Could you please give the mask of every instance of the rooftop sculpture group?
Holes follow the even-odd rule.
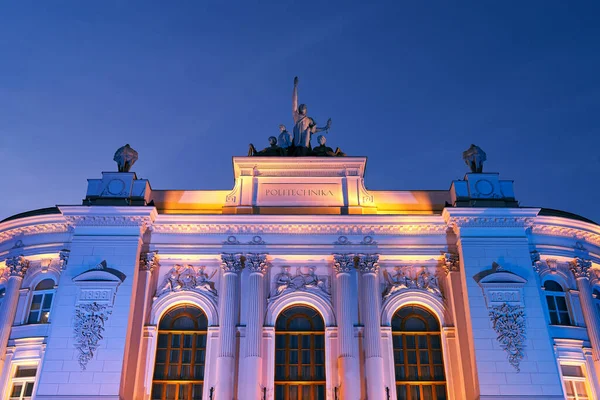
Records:
[[[317,137],[319,145],[313,149],[311,143],[311,139],[313,134],[324,131],[327,133],[331,126],[331,119],[328,119],[327,124],[323,127],[317,127],[316,121],[307,115],[307,106],[303,104],[298,105],[298,77],[295,76],[292,100],[292,112],[294,121],[293,136],[289,133],[284,125],[279,126],[280,132],[279,139],[273,136],[269,137],[269,142],[270,146],[262,150],[258,151],[253,144],[249,144],[249,149],[248,156],[338,156],[346,156],[338,147],[335,151],[330,147],[326,146],[326,139],[322,134]]]

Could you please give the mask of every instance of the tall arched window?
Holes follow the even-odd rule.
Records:
[[[200,400],[202,396],[204,377],[208,321],[203,311],[196,307],[187,305],[177,307],[167,312],[162,318],[159,325],[158,340],[152,388],[152,400]]]
[[[27,324],[48,323],[55,289],[54,290],[55,282],[51,279],[45,279],[38,283],[34,290],[29,312]]]
[[[276,324],[275,382],[275,400],[325,400],[326,394],[324,321],[319,313],[312,308],[303,306],[294,306],[285,310],[278,316]]]
[[[551,325],[572,325],[567,305],[565,292],[560,284],[552,280],[547,280],[544,284],[545,294],[548,307]]]
[[[397,399],[408,400],[419,400],[423,399],[434,400],[446,399],[446,383],[441,344],[440,326],[435,316],[425,309],[417,306],[408,306],[398,309],[392,319],[392,327]]]

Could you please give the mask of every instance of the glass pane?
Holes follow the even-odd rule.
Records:
[[[425,364],[429,363],[429,354],[427,350],[422,350],[420,351],[419,352],[419,356],[420,362],[421,364]]]
[[[286,336],[284,335],[276,335],[276,347],[277,349],[281,349],[285,348],[285,342]]]
[[[292,364],[297,364],[298,362],[298,351],[296,350],[291,350],[289,353],[289,362]]]
[[[317,380],[325,380],[325,370],[324,366],[316,366],[315,369],[315,375],[314,379]]]
[[[160,334],[158,340],[158,348],[166,348],[168,344],[168,335],[166,334]]]
[[[178,379],[179,377],[178,365],[170,365],[168,368],[168,379]]]
[[[418,378],[418,367],[414,366],[409,366],[408,369],[408,380],[417,380]]]
[[[161,400],[162,398],[162,391],[163,385],[159,383],[154,383],[152,387],[152,391],[151,398],[153,400]]]
[[[296,400],[297,398],[298,400],[298,387],[296,386],[291,386],[289,387],[289,391],[290,399]]]
[[[276,385],[275,388],[275,400],[284,400],[285,386],[281,385]]]
[[[180,347],[181,339],[180,335],[176,334],[173,334],[171,340],[171,347],[179,348]]]
[[[575,383],[574,381],[576,391],[578,395],[582,398],[581,396],[585,396],[587,399],[587,392],[586,388],[585,383],[580,381],[576,381]]]
[[[423,386],[423,399],[426,400],[433,400],[433,387],[428,385],[427,386]]]
[[[312,387],[307,385],[303,385],[305,386],[302,386],[302,399],[310,399],[311,395],[311,391]]]
[[[397,400],[405,400],[407,399],[407,395],[406,386],[404,385],[398,385],[396,386],[397,392]]]
[[[294,366],[290,366],[289,369],[289,379],[292,380],[298,380],[298,367]]]
[[[559,325],[558,313],[555,311],[550,311],[550,321],[551,325]]]
[[[179,350],[171,350],[170,353],[169,361],[172,362],[178,362],[179,360]]]
[[[442,362],[442,355],[441,351],[433,351],[432,353],[433,363],[436,364],[441,364]]]
[[[427,329],[425,322],[419,318],[415,317],[409,317],[409,318],[405,320],[404,329],[406,331],[426,331]]]
[[[441,366],[435,366],[434,369],[434,379],[437,380],[442,380],[443,382],[445,376],[443,367]]]
[[[556,299],[557,307],[559,311],[567,311],[567,307],[566,300],[564,297],[560,296],[556,296],[555,299]]]
[[[409,386],[410,396],[411,394],[411,400],[421,400],[420,392],[420,388],[417,386],[411,386],[413,385]]]
[[[565,386],[567,394],[567,395],[572,396],[576,395],[575,394],[575,389],[572,381],[565,380]]]
[[[166,360],[166,350],[157,350],[156,362],[164,363]]]
[[[302,348],[306,349],[310,349],[311,345],[311,336],[309,335],[306,335],[302,336]]]
[[[49,311],[43,311],[40,317],[40,323],[48,323],[49,317]]]
[[[191,373],[191,369],[190,365],[182,365],[181,370],[181,379],[188,380],[192,377],[190,375]]]
[[[275,380],[284,380],[285,378],[285,367],[283,366],[276,366],[275,371]]]
[[[33,296],[31,307],[30,309],[33,310],[39,310],[40,308],[43,296],[44,295],[38,294]]]
[[[179,389],[179,394],[178,399],[181,400],[189,400],[189,395],[188,397],[189,389],[189,385],[185,384],[180,384]]]
[[[185,350],[183,351],[182,352],[182,363],[191,363],[192,353],[192,351],[190,350]]]
[[[14,376],[15,378],[34,377],[36,376],[37,367],[33,366],[18,366]]]
[[[324,351],[315,351],[315,362],[318,364],[324,364],[325,362],[325,355]]]
[[[446,390],[445,385],[436,385],[436,393],[437,399],[435,400],[446,400]]]
[[[581,366],[575,365],[561,365],[561,369],[563,376],[584,377],[584,375]]]
[[[416,344],[415,337],[411,335],[407,335],[406,338],[406,345],[408,349],[414,349],[416,348]]]
[[[284,364],[285,362],[285,350],[277,350],[276,353],[276,364]]]
[[[548,308],[551,312],[552,311],[556,310],[556,305],[554,300],[554,296],[546,296],[546,297]]]
[[[419,348],[424,349],[428,348],[428,340],[427,342],[428,337],[424,335],[422,335],[418,337],[418,346]]]
[[[296,335],[290,335],[289,340],[289,346],[292,348],[298,348],[298,336]]]
[[[39,317],[39,311],[31,311],[28,318],[28,324],[33,324],[38,323]]]
[[[416,351],[407,351],[408,361],[409,364],[416,364],[417,362],[417,360]]]
[[[305,364],[307,364],[311,362],[311,351],[309,350],[302,350],[302,358],[301,362]]]
[[[205,379],[204,378],[204,366],[202,365],[195,365],[194,368],[194,379],[201,380]]]
[[[193,336],[191,335],[185,334],[187,335],[184,335],[183,347],[186,348],[192,348],[193,338]]]
[[[154,375],[154,379],[160,380],[164,379],[164,364],[162,364],[156,363],[155,366]]]
[[[202,398],[203,385],[199,384],[195,384],[193,385],[192,394],[192,400],[201,400]]]
[[[196,353],[196,363],[201,363],[203,364],[205,362],[206,350],[197,350]]]
[[[422,366],[421,369],[421,373],[420,378],[423,380],[432,380],[430,368],[429,366]]]
[[[11,393],[11,397],[20,398],[23,387],[23,384],[21,383],[15,383],[13,386],[12,392]]]
[[[53,294],[51,293],[46,293],[43,300],[42,308],[46,310],[49,310],[51,307],[53,296]]]
[[[440,340],[440,336],[436,335],[432,335],[430,338],[431,346],[433,349],[440,349],[441,347]]]
[[[311,367],[309,366],[303,366],[302,369],[302,379],[305,380],[309,380],[312,378],[311,373]]]
[[[571,325],[570,317],[568,312],[560,312],[560,317],[561,325]]]
[[[324,335],[319,334],[314,336],[314,345],[316,349],[323,349],[324,347]]]
[[[316,400],[326,400],[325,391],[325,385],[318,385],[317,387],[317,391]]]
[[[175,398],[177,391],[176,392],[177,385],[173,384],[167,384],[166,392],[166,396],[165,399],[168,400],[175,400]]]
[[[201,335],[196,335],[196,346],[199,348],[204,348],[206,347],[207,335],[205,334],[199,334]]]

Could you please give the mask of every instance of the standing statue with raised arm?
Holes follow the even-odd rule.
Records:
[[[310,154],[311,147],[310,143],[312,134],[323,131],[328,131],[331,125],[331,119],[328,120],[325,127],[317,127],[315,121],[307,115],[307,108],[305,104],[298,105],[298,95],[297,91],[298,81],[298,77],[294,77],[294,84],[292,102],[294,124],[293,133],[294,155],[297,156],[305,156]]]

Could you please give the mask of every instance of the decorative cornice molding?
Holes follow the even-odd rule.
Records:
[[[336,273],[336,274],[345,273],[350,273],[354,269],[355,265],[355,255],[350,253],[346,253],[342,254],[333,254],[334,262],[333,267]]]
[[[579,241],[584,240],[596,246],[600,246],[600,234],[593,232],[577,228],[553,225],[549,224],[539,224],[537,223],[532,226],[532,234],[573,238]]]
[[[226,235],[245,234],[278,234],[301,235],[391,235],[411,236],[428,235],[445,235],[448,227],[444,224],[367,224],[363,225],[353,224],[324,224],[292,224],[270,223],[246,224],[211,224],[167,223],[165,224],[154,224],[152,232],[160,234],[213,234]]]
[[[7,231],[0,231],[0,243],[10,240],[16,237],[28,236],[33,235],[41,234],[60,233],[66,233],[71,231],[70,226],[66,223],[46,223],[44,224],[38,224],[22,226],[6,230]]]
[[[222,253],[221,256],[222,264],[221,262],[221,267],[224,273],[239,273],[243,269],[242,260],[242,254],[236,253]]]
[[[266,259],[267,254],[253,253],[247,253],[244,264],[247,269],[249,269],[250,273],[258,273],[262,275],[266,273],[268,265]]]
[[[10,257],[5,260],[8,276],[17,276],[15,277],[23,278],[29,269],[30,263],[23,255],[18,256]]]
[[[579,257],[576,257],[570,264],[570,269],[576,279],[584,278],[589,280],[591,277],[590,271],[592,266],[592,262],[590,260],[586,260]]]
[[[451,252],[447,252],[443,254],[442,266],[443,272],[447,275],[451,272],[458,272],[460,269],[460,262],[459,255]]]
[[[158,255],[158,251],[148,251],[150,252],[145,252],[140,255],[139,269],[143,271],[147,271],[152,272],[156,267],[160,265],[159,262],[160,260]]]
[[[526,228],[530,228],[534,222],[534,217],[510,216],[450,216],[447,221],[448,227],[458,234],[461,228]]]
[[[379,258],[379,254],[358,254],[358,268],[362,274],[367,274],[371,273],[373,274],[377,274],[379,270],[379,263],[378,265]]]
[[[72,226],[109,226],[132,227],[141,227],[144,229],[152,225],[152,220],[151,216],[143,215],[69,215],[65,217],[68,224]]]

